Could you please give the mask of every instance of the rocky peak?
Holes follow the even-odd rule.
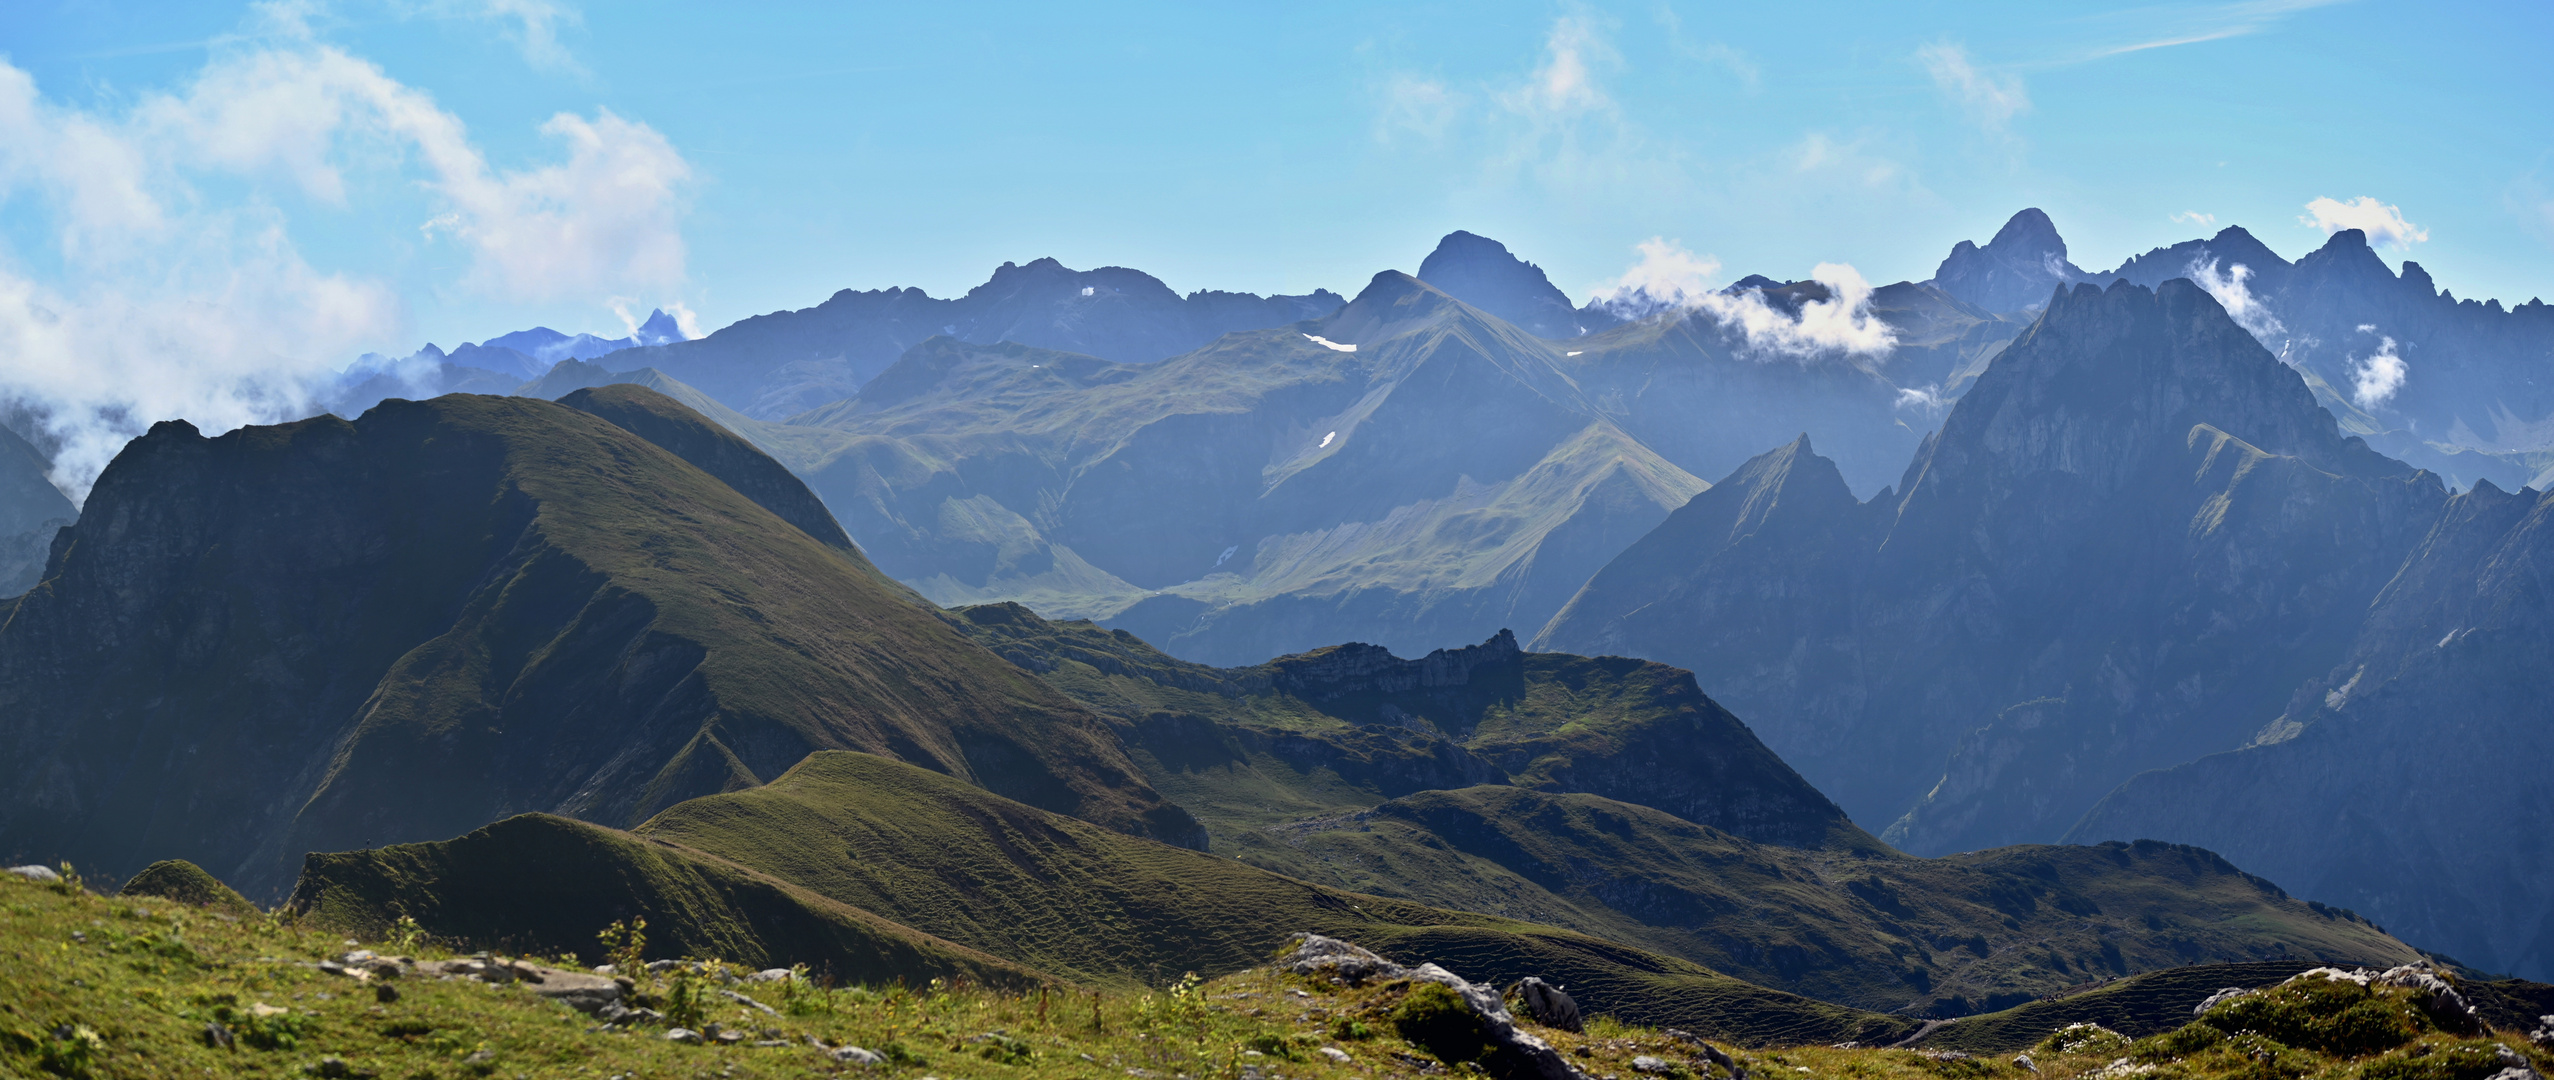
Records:
[[[1438,649],[1417,660],[1402,660],[1383,647],[1355,642],[1273,660],[1273,684],[1281,691],[1312,701],[1324,701],[1355,695],[1382,695],[1469,686],[1484,669],[1515,677],[1521,673],[1523,653],[1512,631],[1503,629],[1482,644],[1458,649]]]
[[[1386,270],[1375,275],[1353,300],[1336,312],[1318,322],[1316,332],[1325,339],[1340,344],[1366,344],[1379,342],[1453,314],[1460,309],[1456,300],[1423,280],[1404,273]]]
[[[2323,246],[2299,259],[2295,265],[2298,275],[2329,285],[2364,286],[2381,286],[2394,284],[2396,276],[2369,244],[2362,230],[2344,229],[2333,234]]]
[[[2037,208],[2027,208],[2013,215],[1983,249],[1967,240],[1957,243],[1929,283],[1963,301],[1994,312],[2026,310],[2045,304],[2056,286],[2092,280],[2067,259],[2066,245],[2045,213]]]
[[[2005,257],[2021,256],[2035,259],[2044,254],[2053,254],[2063,260],[2067,255],[2067,246],[2044,211],[2032,206],[2015,213],[1998,231],[1984,249],[1990,254]]]
[[[1566,295],[1553,285],[1537,266],[1517,258],[1497,241],[1461,230],[1448,234],[1420,266],[1417,278],[1476,308],[1544,338],[1568,338],[1579,334],[1576,312]]]

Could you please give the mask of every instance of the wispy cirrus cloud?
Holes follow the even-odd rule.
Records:
[[[1964,45],[1944,42],[1919,47],[1915,56],[1929,74],[1938,89],[1968,114],[1973,121],[1991,134],[2009,135],[2012,120],[2032,107],[2020,75],[1986,70],[1975,62]]]
[[[2127,41],[2091,48],[2073,59],[2089,60],[2145,51],[2218,41],[2267,31],[2298,12],[2339,4],[2349,0],[2248,0],[2236,3],[2134,9],[2118,13],[2115,18],[2139,22],[2141,32]]]

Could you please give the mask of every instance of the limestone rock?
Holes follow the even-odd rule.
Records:
[[[1583,1031],[1583,1021],[1576,1001],[1560,988],[1532,975],[1520,980],[1516,990],[1517,997],[1522,1001],[1526,1014],[1542,1025],[1576,1033]]]

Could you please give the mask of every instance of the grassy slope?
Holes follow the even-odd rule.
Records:
[[[373,940],[388,936],[403,915],[439,936],[543,955],[596,951],[596,932],[618,920],[646,919],[650,959],[713,956],[758,969],[799,963],[847,982],[878,984],[960,978],[995,986],[1032,986],[1048,981],[1014,964],[922,933],[723,859],[676,844],[548,815],[521,815],[448,841],[309,857],[290,907],[312,926]]]
[[[1037,996],[966,987],[752,990],[782,1010],[777,1018],[724,1007],[710,1017],[782,1045],[693,1048],[664,1041],[651,1029],[597,1033],[588,1019],[515,986],[407,978],[391,1003],[314,965],[348,947],[338,933],[271,918],[228,918],[155,898],[105,898],[0,876],[0,951],[11,977],[0,980],[0,1075],[124,1077],[305,1075],[331,1056],[346,1062],[348,1074],[424,1079],[511,1075],[800,1077],[833,1067],[804,1041],[810,1037],[898,1053],[894,1075],[1029,1076],[1117,1080],[1133,1067],[1161,1076],[1234,1077],[1247,1065],[1305,1078],[1443,1075],[1446,1067],[1398,1037],[1389,1015],[1406,986],[1388,983],[1355,990],[1256,969],[1206,983],[1188,994],[1110,993]],[[2467,1042],[2425,1037],[2421,1059],[2399,1050],[2381,1058],[2274,1051],[2273,1064],[2220,1051],[2164,1053],[2166,1039],[2125,1048],[2115,1041],[2068,1052],[2034,1049],[2035,1073],[2003,1060],[1930,1058],[1914,1052],[1807,1046],[1731,1053],[1752,1074],[1884,1080],[2089,1080],[2123,1053],[2166,1064],[2168,1077],[2213,1080],[2354,1076],[2367,1061],[2413,1064],[2488,1060],[2494,1038],[2548,1065],[2519,1033],[2505,1031]],[[1583,1035],[1529,1026],[1591,1075],[1632,1075],[1635,1055],[1659,1056],[1691,1076],[1703,1074],[1691,1045],[1600,1015]],[[290,1010],[292,1045],[214,1050],[201,1036],[218,1009],[245,1012],[257,1003]],[[983,1057],[983,1032],[1005,1031],[1028,1056],[1008,1066]],[[2393,1080],[2482,1080],[2486,1073],[2440,1069],[2370,1073]],[[83,1028],[97,1040],[87,1055],[70,1054]],[[1317,1050],[1328,1046],[1351,1055],[1337,1064]]]
[[[1274,690],[1272,666],[1217,670],[1172,659],[1127,636],[1076,623],[1048,623],[1011,606],[953,613],[980,640],[1116,722],[1155,785],[1206,822],[1217,851],[1309,882],[1549,923],[1677,956],[1760,983],[1866,1008],[1945,1016],[2002,1008],[2098,978],[2183,965],[2286,957],[2394,964],[2420,955],[2357,918],[2300,902],[2200,850],[2159,845],[2023,846],[1930,860],[1900,855],[1842,819],[1803,814],[1799,795],[1783,800],[1798,823],[1786,843],[1755,842],[1694,820],[1747,821],[1745,807],[1681,806],[1653,759],[1688,765],[1744,731],[1657,730],[1690,682],[1672,669],[1630,661],[1527,653],[1522,682],[1476,713],[1478,722],[1404,695],[1398,703],[1463,738],[1371,723],[1378,701],[1310,701]],[[1778,758],[1721,770],[1706,787],[1724,793],[1781,791]],[[1638,782],[1589,783],[1621,773]]]
[[[898,755],[1112,827],[1185,838],[1194,827],[1152,793],[1098,720],[1018,669],[974,646],[848,551],[827,546],[652,442],[574,408],[523,398],[459,397],[384,404],[353,423],[327,417],[204,440],[182,425],[162,425],[111,465],[57,575],[16,604],[0,634],[0,743],[44,780],[0,801],[0,831],[23,856],[124,875],[159,857],[186,857],[266,896],[288,881],[301,853],[452,836],[511,813],[544,809],[623,824],[687,796],[760,782],[819,747],[854,747]],[[137,634],[100,616],[129,603]]]
[[[1111,986],[1162,985],[1188,969],[1218,975],[1261,962],[1289,932],[1307,930],[1352,938],[1404,960],[1435,959],[1472,977],[1507,981],[1533,973],[1573,987],[1592,1008],[1754,1040],[1853,1038],[1913,1030],[1909,1022],[1854,1012],[1729,979],[1691,963],[1545,926],[1352,893],[1278,876],[1228,858],[1135,840],[986,794],[926,771],[861,753],[823,753],[761,788],[698,799],[667,809],[638,832],[727,858],[908,926],[1068,978]]]

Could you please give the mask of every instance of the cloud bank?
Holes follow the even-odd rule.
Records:
[[[0,205],[22,220],[43,222],[50,257],[0,250],[0,398],[42,417],[41,441],[57,446],[54,481],[77,499],[128,438],[157,420],[183,417],[212,432],[309,414],[314,393],[353,352],[396,339],[405,317],[388,284],[312,266],[292,241],[287,214],[264,188],[296,193],[323,210],[346,207],[358,192],[424,190],[436,212],[421,228],[431,242],[456,242],[468,256],[458,285],[525,301],[670,291],[685,278],[679,222],[690,168],[659,132],[608,112],[555,115],[539,129],[560,149],[559,161],[522,170],[492,166],[456,117],[371,63],[289,32],[260,47],[223,46],[183,87],[125,97],[126,105],[87,110],[47,99],[28,72],[0,60]]]
[[[2374,197],[2362,196],[2347,202],[2319,196],[2306,205],[2307,213],[2299,218],[2300,222],[2319,229],[2327,235],[2347,229],[2361,229],[2371,244],[2403,249],[2429,238],[2429,231],[2407,221],[2398,206],[2379,203]]]
[[[1894,332],[1869,310],[1874,289],[1852,265],[1820,262],[1809,276],[1825,296],[1807,299],[1790,312],[1768,301],[1762,289],[1714,290],[1710,283],[1721,267],[1720,260],[1691,252],[1676,242],[1655,237],[1636,246],[1642,259],[1591,302],[1621,317],[1636,319],[1668,314],[1708,317],[1741,340],[1743,349],[1759,355],[1804,359],[1829,355],[1880,356],[1895,348]]]

